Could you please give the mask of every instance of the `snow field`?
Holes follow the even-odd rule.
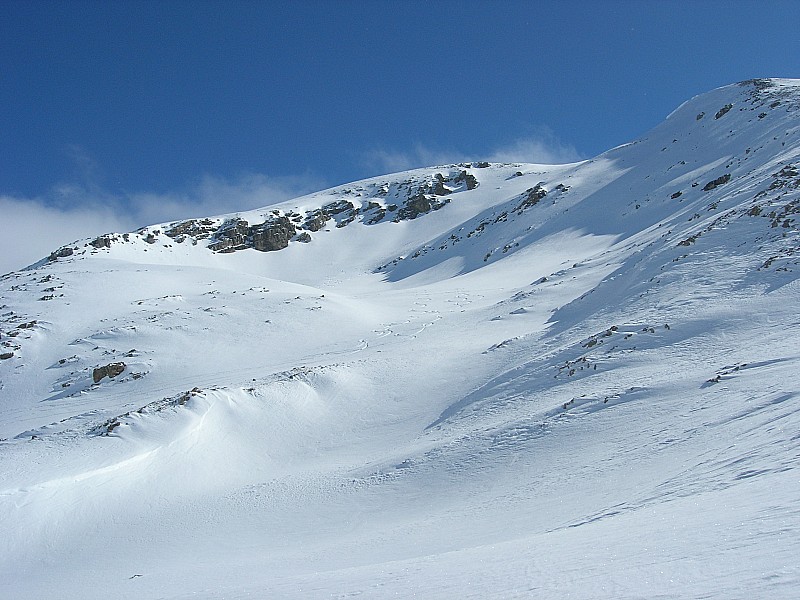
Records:
[[[0,591],[3,597],[238,598],[422,597],[511,598],[793,598],[800,586],[798,360],[797,226],[790,219],[798,192],[789,166],[800,160],[794,120],[797,82],[777,80],[764,93],[755,82],[716,90],[686,103],[644,138],[583,163],[550,167],[534,165],[467,166],[480,186],[453,194],[449,205],[407,221],[329,226],[279,252],[211,253],[204,243],[134,240],[44,263],[0,280],[0,338],[15,355],[0,362]],[[297,211],[379,190],[379,203],[455,165],[386,176],[303,197],[278,208]],[[93,369],[116,360],[127,364],[121,375],[93,382]],[[238,216],[256,223],[267,209]],[[731,180],[704,188],[727,172]]]

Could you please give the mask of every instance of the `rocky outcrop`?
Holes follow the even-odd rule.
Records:
[[[192,237],[197,240],[201,239],[205,239],[211,236],[215,230],[215,222],[210,219],[203,219],[201,220],[194,219],[186,221],[180,222],[172,225],[172,227],[163,233],[181,243],[186,236]]]
[[[445,184],[445,177],[440,173],[435,174],[435,180],[433,190],[434,195],[441,196],[448,195],[454,192],[449,188]]]
[[[189,240],[194,244],[203,239],[208,239],[207,247],[214,252],[227,253],[249,249],[267,252],[285,249],[292,240],[305,243],[312,242],[311,234],[328,227],[334,220],[336,228],[343,228],[359,219],[364,225],[373,225],[389,220],[396,222],[413,219],[444,207],[456,193],[475,189],[479,184],[477,178],[466,169],[474,167],[471,163],[463,163],[431,175],[410,177],[407,181],[392,183],[388,182],[374,183],[334,191],[339,198],[313,209],[283,212],[275,209],[259,224],[252,224],[239,216],[223,221],[219,219],[194,219],[172,223],[162,233],[179,244]],[[148,243],[155,243],[161,231],[144,228],[136,232]],[[94,248],[108,248],[118,238],[107,235],[98,238],[91,243]],[[487,168],[490,163],[476,163],[475,168]],[[62,255],[53,253],[51,261]],[[69,248],[58,251],[68,255]],[[390,195],[397,200],[390,201]]]
[[[360,212],[359,208],[355,207],[350,201],[342,199],[325,205],[318,209],[309,212],[301,227],[309,231],[314,232],[321,230],[331,219],[336,219],[337,223],[336,227],[343,227],[354,221]]]
[[[403,220],[408,219],[414,219],[421,214],[429,212],[432,208],[431,202],[424,194],[420,193],[411,198],[409,198],[405,205],[398,212],[398,218]]]
[[[249,223],[242,219],[230,219],[222,224],[214,233],[214,241],[208,245],[209,249],[219,252],[229,251],[246,248],[245,241],[246,243],[250,230]]]
[[[725,115],[728,112],[733,108],[733,104],[726,104],[726,105],[719,109],[719,111],[715,114],[714,119],[718,119]]]
[[[339,215],[340,213],[351,212],[355,209],[353,205],[350,201],[342,199],[325,205],[321,208],[322,213],[330,215]]]
[[[719,177],[709,182],[703,187],[703,191],[709,191],[715,189],[715,188],[728,182],[731,178],[730,174],[726,174]]]
[[[383,220],[387,214],[387,210],[383,208],[378,208],[369,217],[364,219],[364,224],[369,225],[373,225]]]
[[[479,183],[476,177],[470,173],[463,169],[459,174],[454,180],[454,183],[459,184],[463,181],[466,185],[466,190],[472,190],[478,187]]]
[[[287,247],[290,239],[295,235],[296,229],[293,223],[285,216],[281,216],[250,228],[250,234],[252,241],[252,247],[256,250],[264,252],[280,250]]]
[[[430,197],[420,192],[416,195],[408,199],[404,206],[399,209],[394,219],[395,223],[404,220],[412,220],[423,214],[440,209],[451,201],[448,199],[440,200],[435,197]]]
[[[538,184],[534,187],[526,190],[520,203],[514,210],[515,212],[520,213],[526,209],[534,206],[547,195],[547,191],[543,188],[541,184]]]
[[[126,370],[126,364],[123,362],[114,362],[104,366],[98,367],[93,370],[93,382],[96,383],[100,382],[104,377],[114,378]]]
[[[71,247],[63,247],[53,252],[48,256],[48,260],[51,262],[55,261],[59,258],[63,258],[71,256],[74,252]]]
[[[209,249],[219,252],[231,252],[251,248],[263,252],[279,250],[287,247],[290,239],[296,234],[296,227],[287,216],[275,216],[260,224],[250,226],[246,220],[240,219],[232,219],[227,221],[213,233],[213,241],[208,245]]]
[[[317,210],[312,212],[302,226],[305,229],[312,232],[316,232],[322,229],[330,218],[331,217],[320,210]]]
[[[109,235],[104,235],[96,238],[90,242],[90,245],[96,249],[107,248],[111,248],[111,239]]]

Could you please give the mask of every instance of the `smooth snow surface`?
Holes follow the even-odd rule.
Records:
[[[796,598],[800,589],[800,288],[798,284],[800,189],[800,81],[758,80],[715,90],[687,102],[644,138],[574,165],[451,165],[386,176],[326,191],[258,211],[209,219],[215,228],[236,218],[259,224],[273,214],[297,216],[341,200],[353,201],[352,223],[339,216],[282,250],[215,252],[206,247],[218,237],[168,237],[172,223],[152,226],[104,244],[75,243],[66,254],[0,280],[0,526],[0,597],[7,598],[564,598]],[[391,218],[439,173],[449,202],[409,218]],[[123,373],[93,382],[93,369],[121,361]],[[478,182],[467,188],[462,170]]]

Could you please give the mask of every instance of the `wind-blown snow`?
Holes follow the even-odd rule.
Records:
[[[362,208],[348,225],[332,219],[303,243],[296,235],[284,250],[212,252],[207,237],[167,237],[171,224],[156,225],[93,247],[87,241],[0,281],[0,588],[3,597],[238,598],[406,597],[793,598],[800,584],[800,420],[797,215],[800,210],[800,81],[757,80],[715,90],[688,101],[644,138],[573,165],[451,165],[400,173],[313,194],[269,209],[213,218],[214,228],[235,217],[258,224],[271,214],[302,215],[343,198]],[[445,205],[408,219],[376,218],[377,212],[412,198],[415,187],[466,172],[480,185],[452,190]],[[93,369],[123,361],[123,373],[93,382]]]

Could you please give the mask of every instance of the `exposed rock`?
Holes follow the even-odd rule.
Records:
[[[728,182],[731,178],[730,174],[725,174],[709,182],[703,187],[703,191],[709,191],[715,188]]]
[[[207,219],[198,220],[193,219],[173,224],[170,229],[164,232],[168,237],[175,238],[183,235],[190,236],[196,239],[206,239],[214,232],[214,221]]]
[[[769,79],[765,78],[756,78],[742,81],[737,85],[744,87],[751,85],[755,87],[757,91],[760,91],[774,87],[774,82]]]
[[[398,211],[397,220],[414,219],[421,214],[430,212],[433,207],[430,200],[423,193],[419,193],[408,200],[403,208]]]
[[[213,234],[214,241],[208,245],[209,249],[219,252],[231,251],[236,247],[244,248],[249,232],[249,223],[242,219],[235,218],[225,221]]]
[[[14,356],[14,352],[6,352],[4,353],[0,353],[0,360],[6,360],[10,359]]]
[[[94,383],[97,383],[107,376],[112,379],[123,372],[127,365],[123,362],[116,362],[93,369],[93,379]]]
[[[296,229],[293,223],[285,215],[249,228],[252,239],[252,247],[256,250],[264,252],[279,250],[287,247],[291,238],[295,235]]]
[[[320,209],[310,214],[306,221],[303,223],[302,227],[312,232],[316,232],[322,229],[330,218],[327,214],[323,213]]]
[[[719,119],[732,109],[733,105],[731,104],[727,104],[721,108],[715,115],[714,119]]]
[[[434,185],[433,190],[434,195],[440,196],[449,195],[454,191],[445,186],[445,177],[440,173],[435,174],[435,181]]]
[[[797,168],[792,165],[785,165],[781,170],[773,175],[773,177],[798,177],[799,174]]]
[[[360,211],[358,207],[356,207],[348,200],[342,199],[322,206],[321,208],[310,213],[303,227],[311,231],[317,231],[323,227],[332,218],[336,218],[338,222],[336,226],[341,228],[354,221]]]
[[[339,200],[322,206],[321,211],[324,213],[331,215],[336,215],[343,212],[355,210],[352,203],[346,200]]]
[[[111,248],[111,239],[108,235],[104,235],[96,238],[90,242],[91,246],[97,249],[104,248]]]
[[[74,251],[71,247],[64,247],[55,251],[48,256],[48,261],[55,261],[59,258],[64,258],[72,255]]]
[[[479,183],[476,177],[465,170],[462,170],[459,174],[454,180],[454,183],[458,183],[465,182],[467,190],[471,190],[478,187]]]
[[[247,249],[262,251],[273,251],[286,248],[292,239],[306,243],[312,239],[308,232],[316,232],[328,226],[331,220],[335,220],[337,229],[353,223],[364,210],[363,224],[370,225],[383,221],[389,212],[395,213],[392,220],[396,222],[413,219],[420,215],[443,208],[450,200],[441,198],[459,191],[475,189],[479,184],[478,179],[463,168],[453,170],[448,173],[438,173],[426,180],[411,179],[398,185],[398,190],[404,190],[407,199],[401,207],[394,203],[384,206],[379,202],[364,199],[363,203],[341,198],[305,212],[290,211],[284,214],[279,210],[273,210],[264,223],[252,225],[242,218],[232,218],[217,226],[219,220],[206,219],[200,220],[193,219],[174,223],[163,232],[180,244],[190,239],[193,245],[200,239],[210,238],[207,248],[215,252],[226,253]],[[340,194],[360,197],[373,192],[383,197],[389,194],[390,184],[384,182],[371,191],[364,188],[339,190]],[[159,231],[149,232],[146,228],[137,232],[146,236],[145,242],[155,243]],[[95,247],[107,247],[110,243],[98,237]],[[478,169],[490,166],[488,162],[475,164]],[[471,164],[462,164],[461,167],[471,167]],[[305,231],[298,235],[298,229]]]
[[[372,225],[377,223],[383,220],[386,214],[386,209],[380,208],[368,219],[363,222],[368,225]]]
[[[358,212],[356,211],[346,218],[338,222],[337,221],[336,227],[338,228],[342,228],[348,225],[354,221],[357,216]]]
[[[526,209],[534,206],[547,195],[547,191],[542,186],[540,182],[533,188],[527,189],[520,204],[513,210],[519,213]]]

